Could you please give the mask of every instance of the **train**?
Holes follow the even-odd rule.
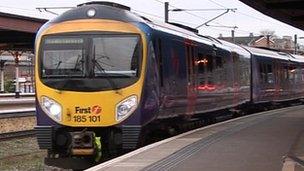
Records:
[[[253,106],[260,106],[304,99],[304,57],[283,52],[273,50],[242,46],[207,36],[201,35],[195,30],[177,23],[163,23],[151,20],[131,11],[129,7],[120,4],[109,2],[87,2],[58,16],[42,26],[37,34],[35,44],[35,61],[36,109],[37,123],[35,127],[39,148],[47,150],[45,164],[65,168],[81,168],[84,163],[94,163],[100,161],[103,156],[125,150],[131,150],[139,147],[143,138],[151,128],[181,123],[225,110],[237,111],[249,109]]]

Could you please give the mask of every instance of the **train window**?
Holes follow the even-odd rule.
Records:
[[[204,84],[202,85],[208,84],[212,84],[213,82],[213,77],[212,73],[213,69],[213,60],[212,56],[208,55],[205,55],[201,53],[198,53],[198,58],[196,62],[196,64],[198,67],[198,76],[199,84]]]
[[[272,84],[274,83],[273,69],[271,64],[267,64],[267,83]]]
[[[203,54],[199,53],[198,54],[198,61],[196,62],[198,67],[198,72],[202,74],[205,72],[207,65],[207,60],[204,56]]]
[[[195,65],[195,51],[193,46],[191,46],[191,61],[193,68]],[[193,71],[194,71],[194,70],[193,69]]]
[[[84,34],[71,35],[45,36],[42,41],[41,58],[39,59],[40,69],[39,73],[42,79],[43,83],[53,88],[62,90],[83,91],[91,91],[110,90],[125,87],[134,83],[138,80],[141,68],[142,48],[140,36],[136,34],[96,34],[92,35]]]
[[[206,61],[207,71],[209,72],[213,72],[213,68],[214,70],[213,65],[213,60],[212,56],[208,56],[210,55],[206,56]]]
[[[239,61],[239,56],[236,52],[232,52],[233,62],[234,63],[238,63]]]
[[[295,82],[299,83],[300,81],[301,83],[301,71],[300,67],[299,67],[295,69]]]
[[[260,77],[260,81],[261,83],[265,83],[267,79],[265,72],[266,73],[265,71],[265,67],[263,66],[266,66],[262,63],[259,64]]]
[[[234,79],[234,83],[240,83],[240,79],[243,77],[243,73],[246,71],[240,72],[240,66],[241,68],[240,62],[240,58],[238,54],[234,52],[232,52],[231,56],[232,54],[233,66],[234,66],[233,69],[234,77],[233,75]]]
[[[274,82],[273,68],[272,64],[262,63],[263,62],[259,63],[260,78],[260,82],[263,83],[273,84]]]
[[[188,78],[188,82],[192,81],[190,80],[191,70],[190,64],[193,62],[191,62],[190,51],[190,47],[188,46],[186,46],[186,51],[187,57],[186,55],[187,59],[187,68]]]
[[[222,57],[217,56],[216,59],[216,68],[222,68],[223,66],[223,62]]]
[[[76,37],[49,37],[44,40],[44,46],[42,61],[42,77],[46,78],[57,77],[64,77],[68,76],[75,77],[84,76],[85,72],[84,61],[84,56],[85,51],[83,45],[84,39]]]
[[[289,77],[288,72],[288,67],[286,66],[284,66],[283,72],[283,76],[284,80],[288,80]]]
[[[138,63],[139,57],[139,36],[101,36],[93,38],[93,52],[94,72],[95,76],[126,76],[130,77],[137,76],[139,67]]]
[[[295,67],[289,67],[288,74],[289,75],[289,79],[290,83],[294,83],[295,79],[295,70],[296,72]]]

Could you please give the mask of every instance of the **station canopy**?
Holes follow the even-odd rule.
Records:
[[[298,28],[302,30],[304,30],[304,0],[253,0],[239,0],[251,7],[259,11],[264,14],[276,19],[293,26]]]
[[[0,50],[12,50],[29,51],[33,51],[35,39],[36,34],[38,30],[44,23],[48,21],[49,20],[29,17],[12,14],[11,14],[0,12]]]

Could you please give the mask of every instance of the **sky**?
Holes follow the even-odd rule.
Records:
[[[260,31],[265,30],[270,30],[275,31],[275,34],[280,37],[285,36],[293,36],[296,34],[303,39],[298,40],[300,44],[304,45],[304,35],[304,31],[288,25],[264,15],[248,6],[237,0],[167,0],[170,5],[169,9],[181,8],[182,9],[189,9],[189,11],[177,12],[169,11],[169,21],[176,22],[193,27],[196,27],[216,16],[222,13],[224,8],[237,8],[236,12],[230,12],[215,20],[209,23],[211,26],[203,26],[199,28],[200,34],[218,37],[220,33],[224,36],[231,36],[231,32],[232,28],[226,28],[236,26],[235,33],[236,36],[247,36],[251,33],[257,36],[260,35]],[[56,15],[45,12],[40,12],[35,8],[40,7],[74,7],[78,4],[90,1],[88,0],[0,0],[0,11],[10,13],[29,16],[39,18],[45,18],[50,19],[56,17]],[[164,4],[165,0],[106,0],[122,4],[131,7],[131,10],[144,16],[150,18],[163,21],[164,19]],[[221,10],[203,11],[190,11],[190,9],[219,9]],[[65,11],[66,10],[50,10],[59,14]]]

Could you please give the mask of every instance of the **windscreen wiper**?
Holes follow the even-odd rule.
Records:
[[[61,64],[63,62],[61,60],[59,61],[58,62],[55,69],[57,70]]]
[[[57,71],[60,66],[62,62],[61,60],[59,61],[58,62],[56,65],[55,71],[56,69]],[[43,76],[44,78],[48,79],[52,77],[52,75],[47,75]]]
[[[93,48],[93,60],[92,58],[93,66],[93,71],[95,67],[96,66],[98,70],[105,74],[104,78],[108,81],[111,87],[115,92],[116,93],[121,95],[121,92],[118,91],[118,88],[114,81],[110,78],[109,79],[108,75],[105,70],[95,58],[95,45]]]
[[[105,70],[99,63],[97,60],[93,59],[92,60],[92,61],[94,65],[94,67],[96,66],[98,70],[105,74],[107,74],[103,77],[110,83],[111,88],[118,94],[122,94],[118,91],[118,88],[114,81],[110,78],[106,75],[108,75]]]
[[[101,64],[104,65],[108,66],[113,68],[114,66],[108,63],[104,62],[103,61],[94,59],[98,64],[100,68],[101,67],[102,70],[103,68],[101,65]],[[114,75],[126,77],[130,78],[131,76],[126,74],[117,72],[118,73],[114,73],[116,74]],[[110,58],[108,56],[104,55],[99,55],[97,56],[101,56],[97,58],[100,59],[104,58],[110,60]],[[107,71],[103,70],[103,74],[104,73]]]
[[[80,61],[79,58],[80,60],[80,55],[78,55],[78,56],[75,63],[74,70],[76,70],[78,66],[80,63],[80,62],[83,63],[83,62],[82,58]]]
[[[72,73],[71,72],[67,73],[65,77],[68,78],[61,81],[62,85],[60,86],[63,90],[64,89],[70,80],[72,76]],[[83,62],[83,59],[80,60],[81,56],[79,54],[76,60],[74,68],[73,68],[75,71],[76,72],[78,65]],[[59,90],[59,84],[57,88],[61,93],[61,90]],[[62,62],[63,61],[59,61],[61,65]],[[83,67],[81,71],[83,72]]]

